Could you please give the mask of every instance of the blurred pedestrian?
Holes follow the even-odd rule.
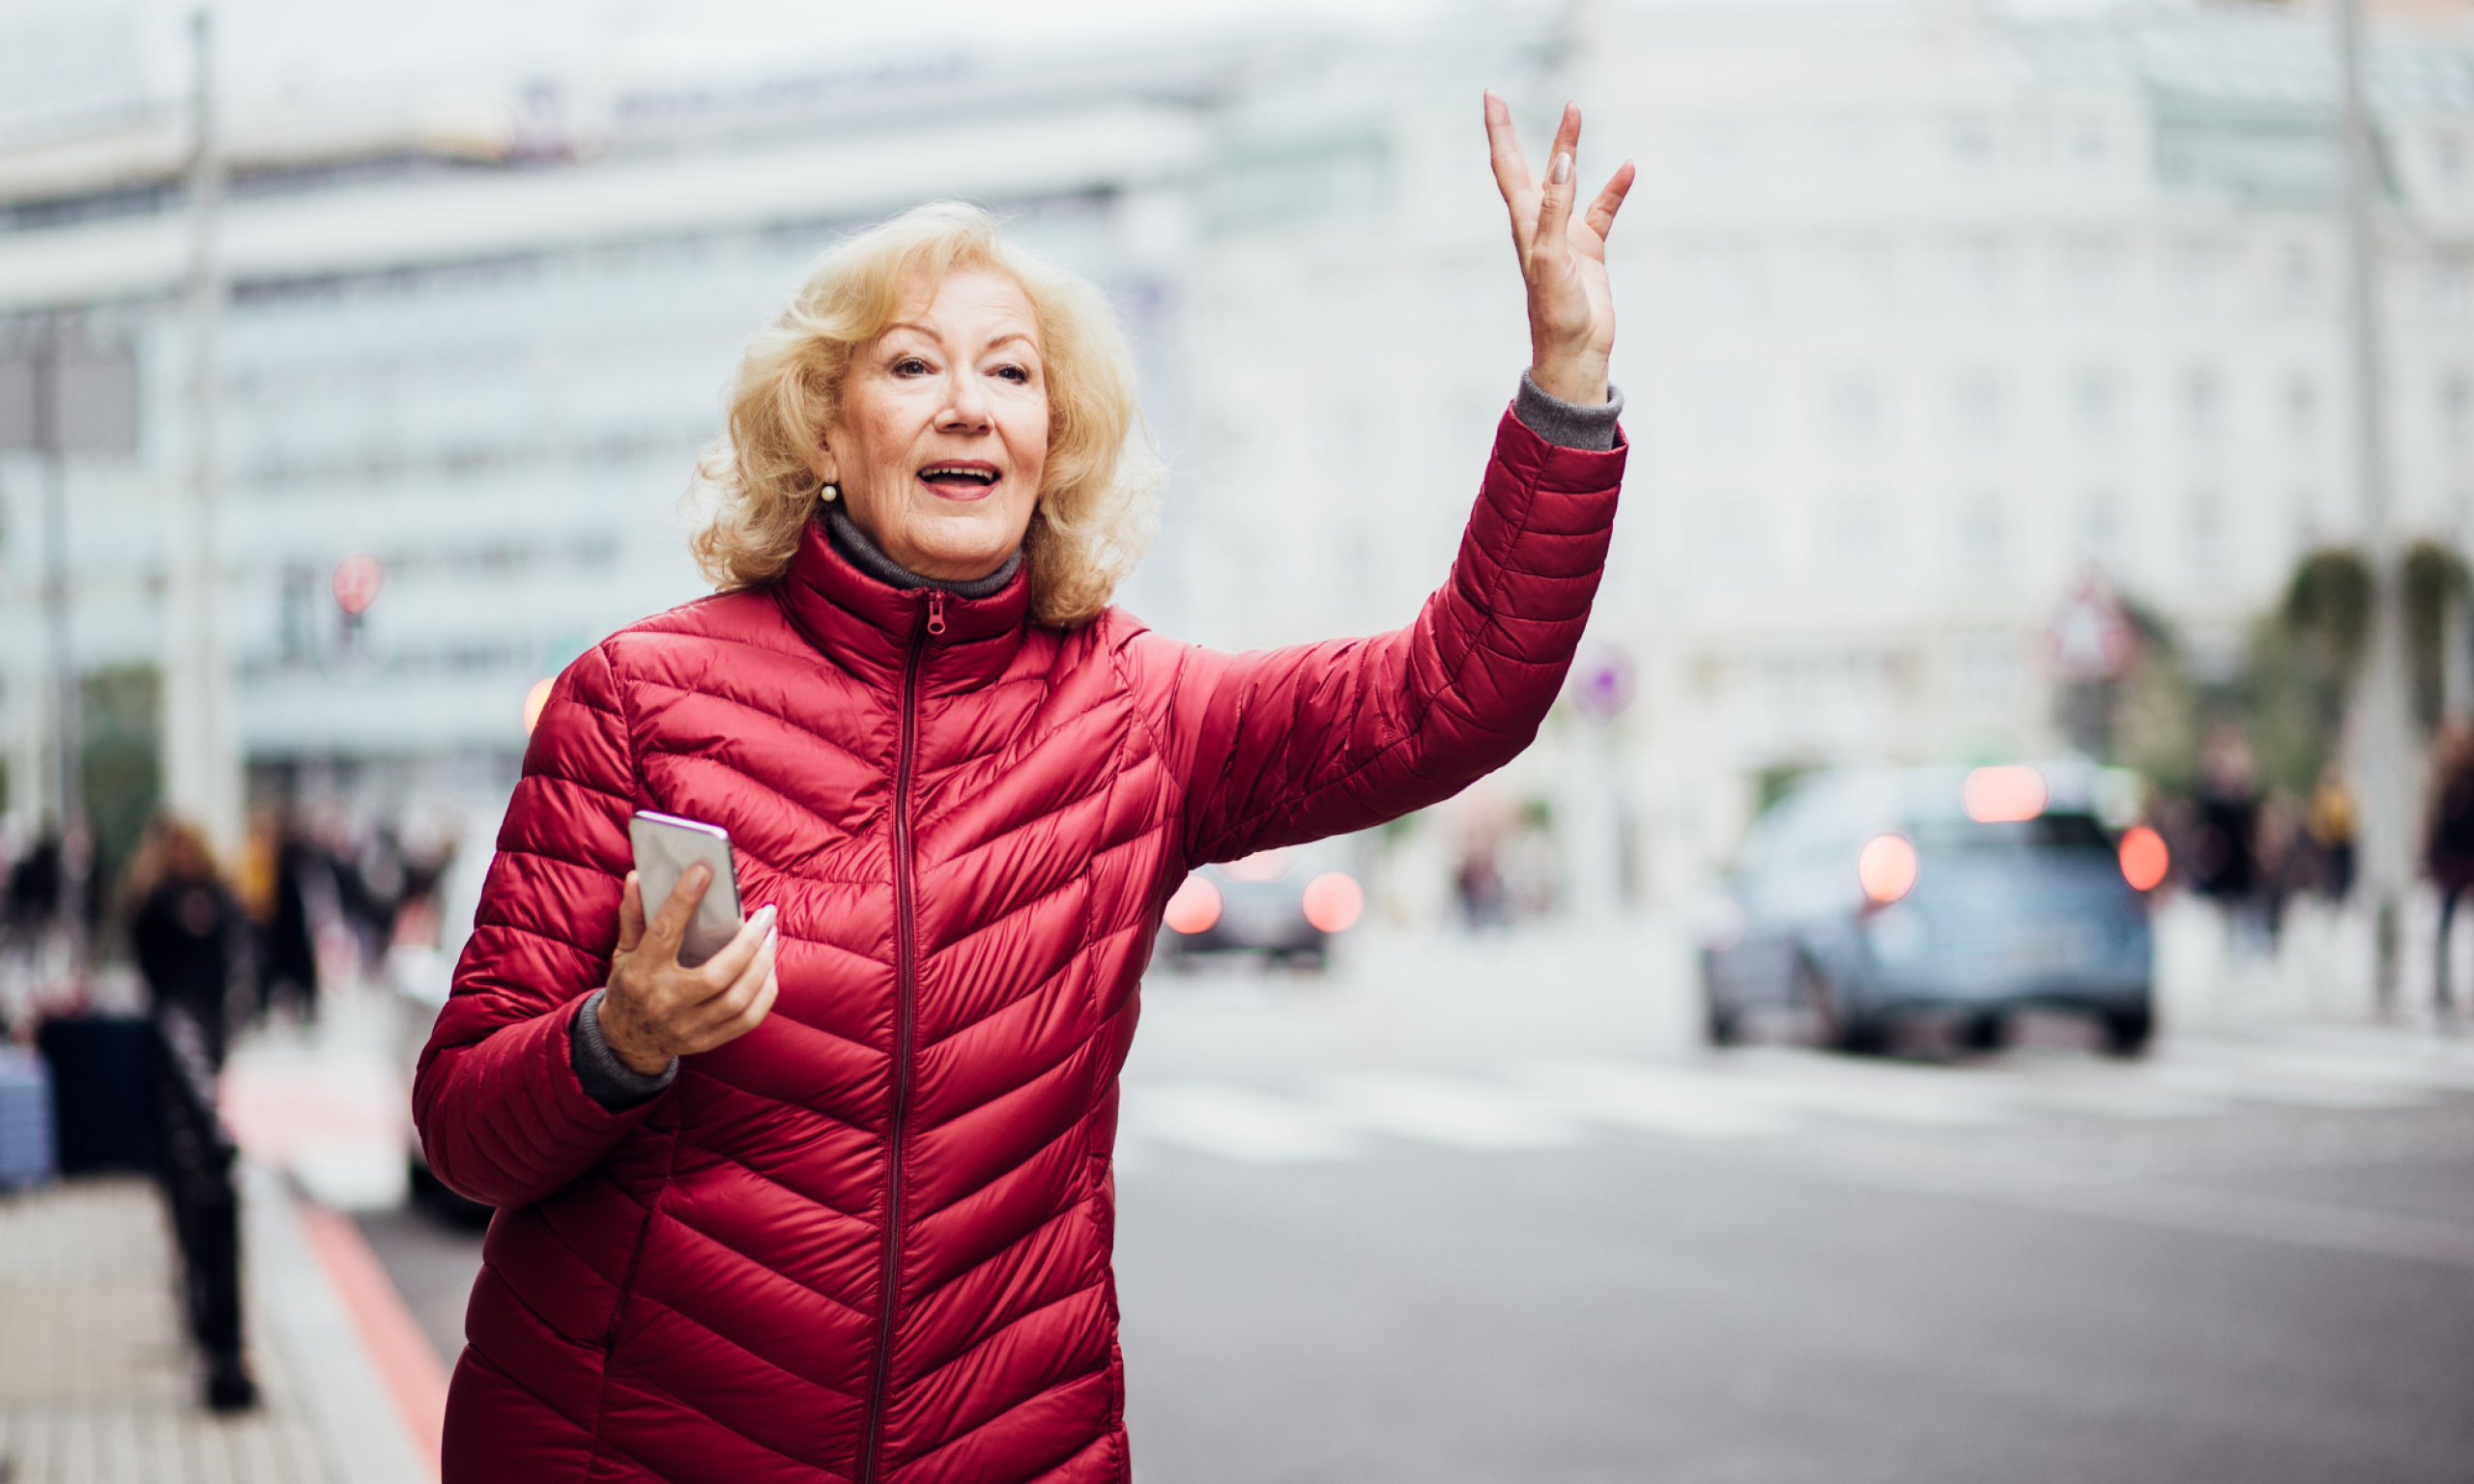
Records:
[[[230,1013],[240,1002],[235,988],[246,983],[249,926],[235,896],[219,874],[202,832],[188,822],[168,815],[157,818],[131,865],[126,898],[130,903],[129,937],[147,991],[150,1011],[158,1021],[170,1016],[192,1021],[210,1065],[219,1071],[224,1056]]]
[[[280,1007],[290,1008],[303,1024],[315,1020],[318,1007],[319,974],[310,902],[312,875],[330,870],[323,855],[302,831],[292,812],[288,808],[264,815],[253,832],[252,846],[261,892],[252,911],[257,935],[258,993],[257,1008],[261,1013],[273,1013]]]
[[[236,898],[220,877],[203,833],[187,821],[168,815],[157,818],[132,863],[126,899],[133,903],[129,931],[145,984],[155,1031],[156,1093],[161,1139],[160,1178],[182,1258],[187,1318],[202,1362],[204,1399],[216,1411],[241,1411],[255,1404],[255,1386],[244,1358],[235,1148],[220,1121],[215,1096],[235,985],[246,973],[248,925]]]
[[[1099,291],[1021,253],[974,207],[924,206],[834,247],[742,362],[724,447],[706,463],[717,513],[696,547],[723,592],[617,632],[565,670],[541,709],[469,943],[417,1078],[416,1112],[432,1171],[450,1187],[498,1207],[446,1410],[444,1474],[451,1483],[597,1477],[1122,1481],[1130,1477],[1113,1280],[1111,1139],[1142,972],[1170,890],[1193,867],[1370,826],[1454,794],[1526,747],[1560,691],[1603,565],[1624,459],[1605,365],[1614,331],[1601,241],[1631,180],[1627,164],[1585,211],[1574,210],[1578,110],[1566,111],[1541,189],[1491,95],[1486,120],[1528,288],[1533,362],[1496,435],[1454,574],[1397,633],[1233,656],[1154,636],[1108,601],[1148,538],[1149,498],[1130,357]],[[747,920],[699,969],[676,956],[710,873],[691,866],[667,900],[647,901],[627,863],[639,805],[727,828]]]
[[[2237,726],[2226,722],[2215,728],[2201,756],[2191,863],[2194,890],[2221,904],[2237,944],[2256,945],[2265,937],[2264,927],[2258,919],[2260,877],[2258,850],[2260,802],[2257,768],[2249,746]]]
[[[2431,794],[2432,801],[2426,841],[2425,865],[2439,898],[2435,952],[2435,1006],[2443,1016],[2454,1013],[2448,945],[2460,898],[2474,884],[2474,728],[2461,719],[2444,724],[2434,749],[2434,776]]]
[[[2310,798],[2305,826],[2306,836],[2316,861],[2315,876],[2318,889],[2329,899],[2341,901],[2348,896],[2354,879],[2356,855],[2356,812],[2353,797],[2337,761],[2332,758],[2322,765]]]

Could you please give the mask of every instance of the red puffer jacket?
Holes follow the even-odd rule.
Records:
[[[613,635],[561,675],[532,741],[470,941],[417,1078],[416,1112],[431,1166],[449,1186],[496,1207],[446,1415],[449,1482],[599,1480],[1115,1481],[1129,1478],[1111,1268],[1116,1079],[1136,1023],[1138,984],[1165,900],[1194,865],[1367,826],[1449,796],[1525,748],[1561,685],[1605,555],[1625,453],[1553,448],[1508,414],[1453,575],[1408,629],[1376,638],[1230,656],[1166,641],[1117,611],[1065,633],[1029,623],[1023,580],[978,601],[891,587],[849,566],[814,527],[781,583],[693,603]],[[778,1004],[758,1031],[685,1062],[676,1083],[648,1103],[614,1114],[586,1095],[569,1058],[573,1011],[608,975],[634,809],[684,814],[728,828],[746,905],[779,904]]]

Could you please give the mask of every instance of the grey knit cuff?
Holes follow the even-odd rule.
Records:
[[[607,991],[597,988],[579,1008],[570,1023],[570,1061],[587,1094],[610,1112],[625,1111],[650,1100],[673,1084],[680,1068],[676,1056],[659,1074],[645,1074],[626,1065],[606,1043],[599,1023],[599,1009]]]
[[[1617,424],[1625,403],[1619,389],[1609,384],[1606,403],[1595,407],[1565,401],[1543,391],[1524,370],[1512,410],[1522,423],[1547,442],[1558,446],[1605,452],[1615,446]]]

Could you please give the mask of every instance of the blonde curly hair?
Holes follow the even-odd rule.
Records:
[[[913,208],[827,250],[771,326],[749,342],[729,395],[728,434],[707,447],[696,466],[700,492],[711,504],[710,517],[689,541],[704,575],[722,590],[762,585],[785,572],[820,501],[819,457],[852,357],[897,320],[923,281],[932,290],[954,271],[992,270],[1013,278],[1031,304],[1040,331],[1050,413],[1050,440],[1041,492],[1023,542],[1034,619],[1066,628],[1094,619],[1156,534],[1158,465],[1141,434],[1132,357],[1106,298],[1090,284],[1005,242],[989,212],[963,202],[935,202]]]

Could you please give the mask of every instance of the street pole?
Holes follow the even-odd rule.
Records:
[[[167,565],[168,587],[163,747],[167,804],[201,826],[222,859],[234,860],[242,842],[242,778],[229,674],[219,632],[220,569],[217,539],[219,380],[218,337],[225,292],[217,231],[225,173],[216,132],[212,13],[203,9],[193,15],[193,154],[188,180],[191,242],[188,292],[190,353],[189,399],[192,467],[185,486],[176,493]]]
[[[2345,225],[2355,456],[2365,552],[2372,577],[2369,646],[2350,728],[2352,775],[2361,802],[2361,880],[2374,910],[2376,993],[2382,1013],[2395,1013],[2399,998],[2403,907],[2413,877],[2413,815],[2421,794],[2411,755],[2400,556],[2391,526],[2375,213],[2379,169],[2363,81],[2360,0],[2338,0],[2335,10],[2343,79]]]
[[[72,640],[72,585],[68,529],[67,471],[61,389],[64,329],[56,315],[44,324],[33,365],[34,440],[42,472],[44,527],[44,576],[43,585],[52,709],[53,793],[59,809],[62,924],[70,945],[70,981],[82,992],[88,965],[88,888],[94,845],[82,793],[80,692]]]

